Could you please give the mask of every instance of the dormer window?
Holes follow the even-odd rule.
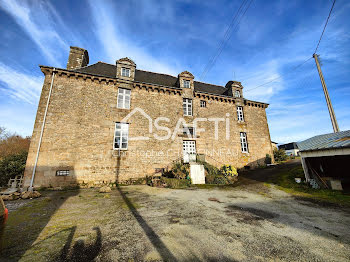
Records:
[[[121,70],[121,76],[126,77],[130,77],[130,69],[128,68],[122,67]]]
[[[239,90],[236,90],[235,93],[235,97],[239,98],[240,96],[241,98],[241,94]]]
[[[190,88],[190,81],[188,80],[183,80],[184,89],[185,88]]]

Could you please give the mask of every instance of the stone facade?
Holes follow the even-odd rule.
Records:
[[[264,161],[266,154],[273,155],[265,110],[268,104],[246,100],[241,97],[218,95],[195,91],[192,74],[186,71],[178,75],[179,87],[172,87],[140,82],[118,77],[106,77],[64,69],[40,66],[45,78],[38,108],[24,176],[24,187],[28,187],[32,176],[43,120],[51,83],[52,87],[34,180],[34,187],[45,186],[66,186],[84,183],[119,182],[154,174],[156,169],[168,167],[173,161],[182,157],[183,140],[195,140],[197,153],[205,155],[205,160],[215,165],[230,164],[238,168],[249,165],[253,167]],[[129,138],[127,150],[113,150],[114,139],[115,122],[129,122]],[[183,118],[188,126],[193,126],[193,119],[205,118],[210,120],[197,122],[195,138],[189,138],[181,132],[174,134],[179,118]],[[118,88],[125,88],[131,90],[130,109],[121,109],[117,107]],[[193,116],[183,116],[183,98],[192,98]],[[248,143],[249,153],[241,153],[240,132],[246,132]],[[164,137],[169,131],[164,128],[157,130],[157,125],[170,128],[172,138],[163,140],[156,139],[154,135]],[[237,112],[235,108],[239,105],[243,106],[244,122],[237,121]],[[116,63],[129,63],[135,75],[136,65],[124,58]],[[190,88],[182,88],[181,79],[188,79],[191,83]],[[145,117],[145,112],[153,121],[159,117],[167,117],[169,121],[159,119],[150,126],[149,118]],[[219,137],[214,136],[215,122],[215,118],[223,118],[217,124]],[[57,176],[57,170],[69,170],[69,176]],[[149,139],[135,140],[130,139],[138,136],[149,137]],[[206,107],[200,107],[201,100],[206,102]],[[200,132],[200,127],[206,130]],[[226,124],[230,128],[227,132]],[[124,119],[132,112],[129,118]]]

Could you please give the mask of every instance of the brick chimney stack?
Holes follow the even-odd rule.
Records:
[[[70,52],[67,64],[67,68],[68,70],[72,70],[80,68],[88,65],[89,61],[89,58],[88,51],[82,48],[70,46]]]

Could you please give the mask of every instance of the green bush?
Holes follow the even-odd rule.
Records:
[[[273,154],[274,152],[274,158],[276,162],[281,162],[286,160],[287,158],[287,156],[284,149],[274,149]]]
[[[0,186],[7,186],[9,179],[13,178],[18,175],[23,175],[26,163],[27,156],[27,152],[23,151],[23,152],[17,154],[11,155],[5,157],[0,160]]]
[[[191,180],[189,179],[181,179],[173,178],[161,177],[161,181],[166,184],[166,187],[171,188],[185,188],[190,186],[191,184]]]
[[[268,154],[266,154],[265,161],[266,166],[267,165],[272,163],[272,159],[270,155]]]
[[[230,165],[223,165],[220,169],[220,173],[224,175],[225,177],[229,177],[238,176],[238,174],[236,168],[235,168]]]

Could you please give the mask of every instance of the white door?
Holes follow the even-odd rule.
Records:
[[[195,141],[194,141],[187,140],[183,141],[183,159],[185,163],[187,163],[191,161],[195,161],[196,157],[196,148]]]

